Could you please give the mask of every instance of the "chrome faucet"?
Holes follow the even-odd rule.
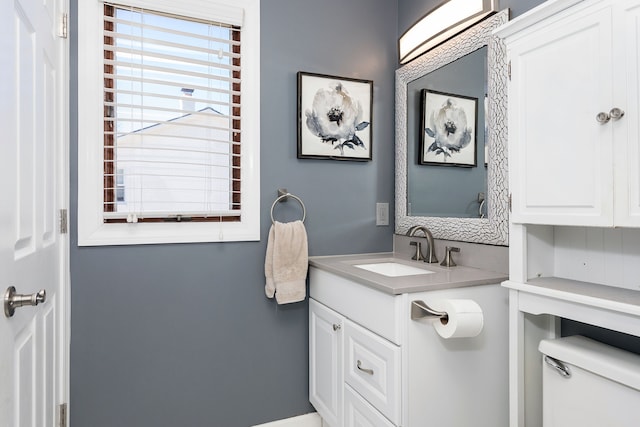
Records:
[[[439,263],[435,251],[434,240],[432,234],[428,228],[424,226],[411,226],[405,234],[410,237],[414,237],[417,231],[422,231],[427,241],[427,249],[426,256],[424,256],[424,262],[431,263]],[[421,247],[418,245],[417,249]]]

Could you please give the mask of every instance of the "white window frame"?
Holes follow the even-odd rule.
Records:
[[[202,18],[230,23],[228,19],[237,19],[238,9],[242,9],[242,77],[241,114],[242,126],[241,165],[241,220],[237,222],[198,222],[104,223],[103,218],[103,12],[103,3],[99,0],[80,0],[78,4],[78,246],[179,243],[198,242],[253,241],[260,240],[260,24],[260,0],[118,0],[117,3],[189,17]]]

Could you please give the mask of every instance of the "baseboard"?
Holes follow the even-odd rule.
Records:
[[[322,427],[322,422],[321,417],[316,413],[311,413],[304,415],[276,421],[264,424],[257,425],[252,427]]]

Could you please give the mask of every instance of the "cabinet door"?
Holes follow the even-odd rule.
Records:
[[[343,389],[343,381],[342,362],[343,346],[342,331],[344,318],[332,310],[312,299],[309,299],[309,322],[310,326],[309,359],[309,400],[323,419],[326,425],[333,427],[342,426]]]
[[[616,60],[614,66],[618,66],[614,75],[614,106],[624,110],[625,114],[621,119],[611,123],[614,130],[615,176],[615,224],[619,226],[640,227],[640,150],[639,146],[640,134],[640,87],[639,83],[640,75],[639,65],[640,57],[640,0],[626,0],[616,2],[614,8],[614,34],[613,47]]]
[[[601,124],[595,119],[599,112],[609,112],[612,107],[612,60],[611,9],[606,2],[591,1],[538,23],[524,30],[508,44],[512,80],[509,85],[509,173],[512,198],[512,221],[518,223],[607,226],[613,225],[612,122]]]

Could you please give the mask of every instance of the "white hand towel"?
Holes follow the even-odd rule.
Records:
[[[278,304],[294,303],[304,300],[306,296],[306,279],[308,267],[308,248],[306,231],[302,220],[289,223],[281,223],[276,221],[274,225],[270,228],[265,259],[265,274],[266,278],[265,291],[267,297],[271,298],[275,297]]]

